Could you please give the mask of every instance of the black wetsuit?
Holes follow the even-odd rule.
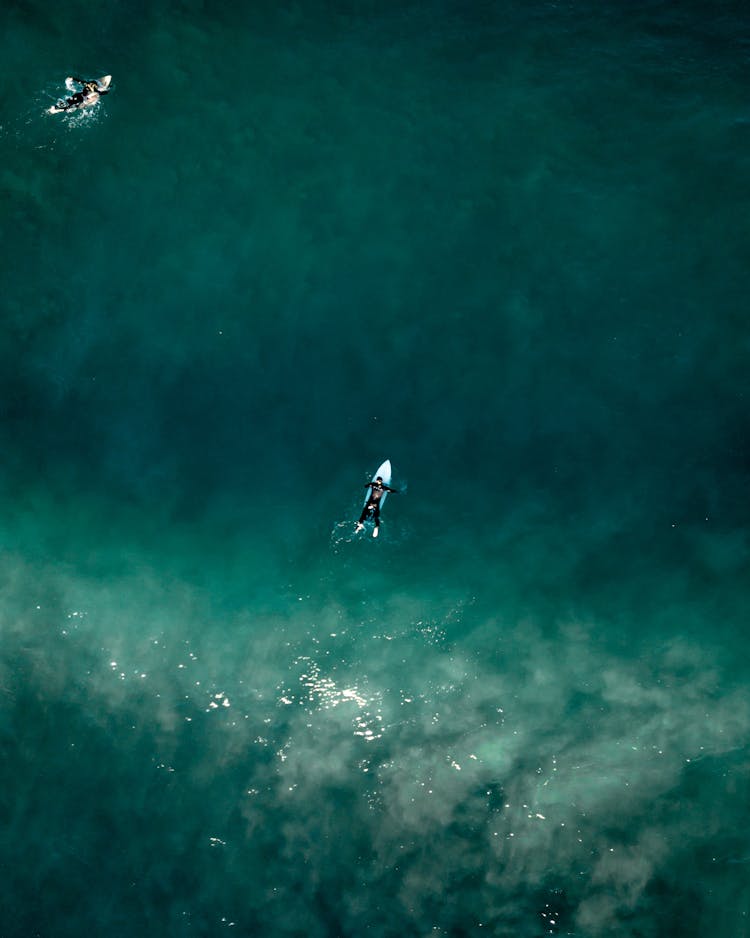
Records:
[[[370,494],[359,519],[358,524],[362,525],[368,516],[372,515],[376,529],[381,521],[379,516],[381,500],[385,492],[396,493],[398,491],[390,487],[379,481],[374,481],[366,484],[366,488],[371,488]]]

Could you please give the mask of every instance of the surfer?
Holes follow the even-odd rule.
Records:
[[[87,80],[75,77],[67,77],[65,83],[67,89],[73,93],[69,98],[59,101],[50,109],[50,113],[54,113],[95,105],[102,95],[109,93],[109,81]],[[81,86],[81,90],[76,90],[76,84]]]
[[[355,528],[355,533],[361,531],[368,517],[372,516],[374,523],[374,529],[373,536],[376,537],[379,529],[380,517],[380,503],[383,496],[386,492],[393,493],[398,493],[398,490],[392,488],[384,484],[381,476],[377,476],[375,480],[365,484],[365,488],[371,489],[367,500]]]

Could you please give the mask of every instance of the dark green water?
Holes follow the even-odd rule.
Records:
[[[0,104],[0,311],[0,936],[412,936],[739,936],[750,933],[749,497],[750,17],[742,3],[590,2],[212,5],[194,2],[49,6],[15,0],[0,12],[5,88]],[[88,114],[47,116],[67,74],[114,75],[113,92]],[[352,536],[365,482],[385,457],[395,468],[380,539]]]

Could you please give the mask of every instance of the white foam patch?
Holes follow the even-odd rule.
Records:
[[[315,863],[324,863],[328,849],[319,830],[340,838],[337,804],[343,793],[367,850],[366,875],[375,880],[398,871],[399,894],[414,923],[429,915],[430,883],[469,876],[482,882],[475,900],[497,924],[505,915],[492,898],[498,893],[519,906],[556,879],[576,882],[564,914],[568,925],[592,933],[621,915],[632,915],[686,844],[703,851],[728,823],[719,813],[699,818],[711,796],[675,811],[661,806],[682,803],[676,794],[700,764],[720,760],[744,746],[750,726],[750,707],[744,687],[729,681],[718,649],[678,637],[628,646],[603,642],[606,623],[576,621],[552,627],[480,618],[471,597],[442,599],[403,590],[381,601],[344,605],[308,593],[290,594],[278,608],[213,616],[204,594],[183,580],[164,581],[145,566],[102,583],[77,577],[65,569],[47,571],[41,578],[19,561],[6,565],[6,643],[0,679],[12,689],[12,653],[25,659],[29,684],[46,698],[70,701],[104,729],[125,718],[136,733],[149,735],[154,769],[192,786],[235,772],[243,779],[226,810],[239,812],[244,822],[232,831],[231,843],[250,853],[266,811],[284,809],[286,850],[297,843]],[[200,742],[185,755],[186,738]],[[551,904],[545,915],[562,915]]]

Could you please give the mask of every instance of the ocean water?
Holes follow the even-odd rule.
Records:
[[[573,0],[481,3],[118,3],[49,5],[11,0],[0,11],[5,92],[0,99],[0,311],[0,938],[97,935],[514,938],[545,935],[737,938],[750,933],[749,577],[750,13],[742,2]],[[87,114],[46,115],[69,74],[114,75],[112,93]],[[393,484],[378,540],[352,532],[367,480],[385,457],[393,461]]]

